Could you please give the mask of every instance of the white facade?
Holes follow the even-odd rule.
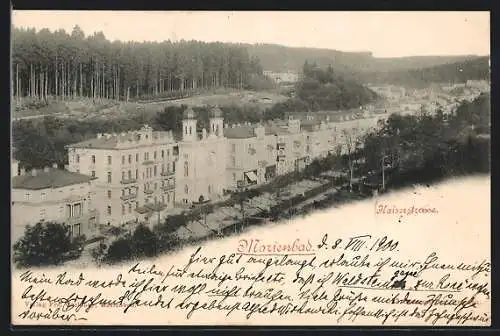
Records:
[[[34,170],[24,175],[13,177],[13,186],[11,194],[12,202],[12,226],[11,235],[13,243],[23,235],[26,225],[34,225],[42,220],[63,223],[70,226],[73,236],[85,235],[88,239],[97,233],[98,215],[96,208],[96,200],[94,188],[94,182],[90,177],[63,171],[53,168],[46,168],[45,170],[39,171]],[[68,185],[60,185],[58,181],[64,181]]]
[[[227,140],[224,137],[222,112],[217,109],[213,111],[210,120],[210,131],[204,129],[200,135],[196,132],[197,121],[193,111],[189,109],[184,113],[182,141],[178,143],[179,149],[179,163],[176,175],[177,182],[176,193],[176,201],[185,205],[201,200],[214,200],[223,195],[223,191],[226,185],[226,176],[225,172],[226,166]]]
[[[119,134],[110,134],[98,135],[97,138],[68,146],[69,163],[68,170],[80,172],[96,177],[96,191],[101,222],[103,224],[118,226],[128,223],[143,221],[156,221],[165,217],[174,204],[175,200],[175,178],[176,162],[178,158],[178,149],[171,132],[155,132],[147,125],[140,130]]]

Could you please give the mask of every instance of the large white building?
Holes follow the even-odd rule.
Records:
[[[223,195],[223,191],[226,185],[226,173],[225,175],[226,164],[227,142],[223,133],[223,123],[222,112],[219,108],[215,107],[210,111],[209,130],[203,129],[201,133],[197,133],[197,122],[194,111],[189,107],[184,113],[182,140],[178,143],[179,153],[179,168],[176,175],[177,180],[176,197],[177,201],[185,205],[202,200],[214,200]]]
[[[178,158],[178,147],[171,132],[154,132],[151,127],[145,125],[141,130],[118,134],[99,134],[96,138],[67,146],[68,150],[68,170],[87,174],[96,178],[96,192],[101,220],[103,224],[118,226],[129,223],[143,221],[156,222],[165,217],[174,204],[176,183],[175,179],[176,165]]]
[[[93,184],[95,179],[89,176],[63,170],[54,167],[33,171],[12,177],[12,202],[11,235],[13,243],[23,235],[26,225],[34,225],[40,221],[53,221],[69,225],[73,236],[85,235],[88,239],[97,233],[97,226],[99,222],[98,213],[96,206],[95,189]]]

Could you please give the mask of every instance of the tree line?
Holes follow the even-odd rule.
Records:
[[[134,42],[108,41],[101,31],[87,37],[78,25],[69,33],[61,29],[53,32],[47,29],[42,29],[38,32],[34,29],[12,28],[12,91],[15,100],[19,102],[23,96],[45,101],[49,98],[66,99],[81,97],[96,99],[104,98],[118,100],[141,99],[163,96],[168,97],[172,93],[219,88],[244,88],[257,76],[262,75],[262,68],[257,58],[249,56],[246,48],[240,45],[194,41]]]

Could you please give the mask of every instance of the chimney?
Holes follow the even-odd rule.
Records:
[[[58,168],[58,164],[57,163],[53,163],[52,167],[55,169],[57,169]]]
[[[37,174],[37,170],[36,169],[32,169],[31,174],[32,176],[36,176]]]
[[[47,173],[49,172],[50,168],[48,167],[44,167],[44,172]]]

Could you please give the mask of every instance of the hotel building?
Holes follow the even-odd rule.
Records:
[[[115,226],[142,221],[153,223],[160,221],[173,206],[175,201],[175,191],[176,185],[175,176],[178,157],[178,147],[171,132],[156,132],[146,124],[141,130],[118,134],[98,134],[96,138],[67,146],[68,150],[68,170],[74,172],[81,172],[96,178],[96,191],[98,207],[102,223]]]
[[[25,174],[23,170],[21,175],[12,177],[12,216],[11,235],[13,244],[23,235],[26,225],[34,225],[40,221],[55,221],[69,225],[73,236],[85,235],[88,239],[97,233],[97,227],[99,223],[98,212],[95,206],[97,204],[94,189],[95,178],[81,174],[58,169],[54,167],[41,170],[34,170]]]

